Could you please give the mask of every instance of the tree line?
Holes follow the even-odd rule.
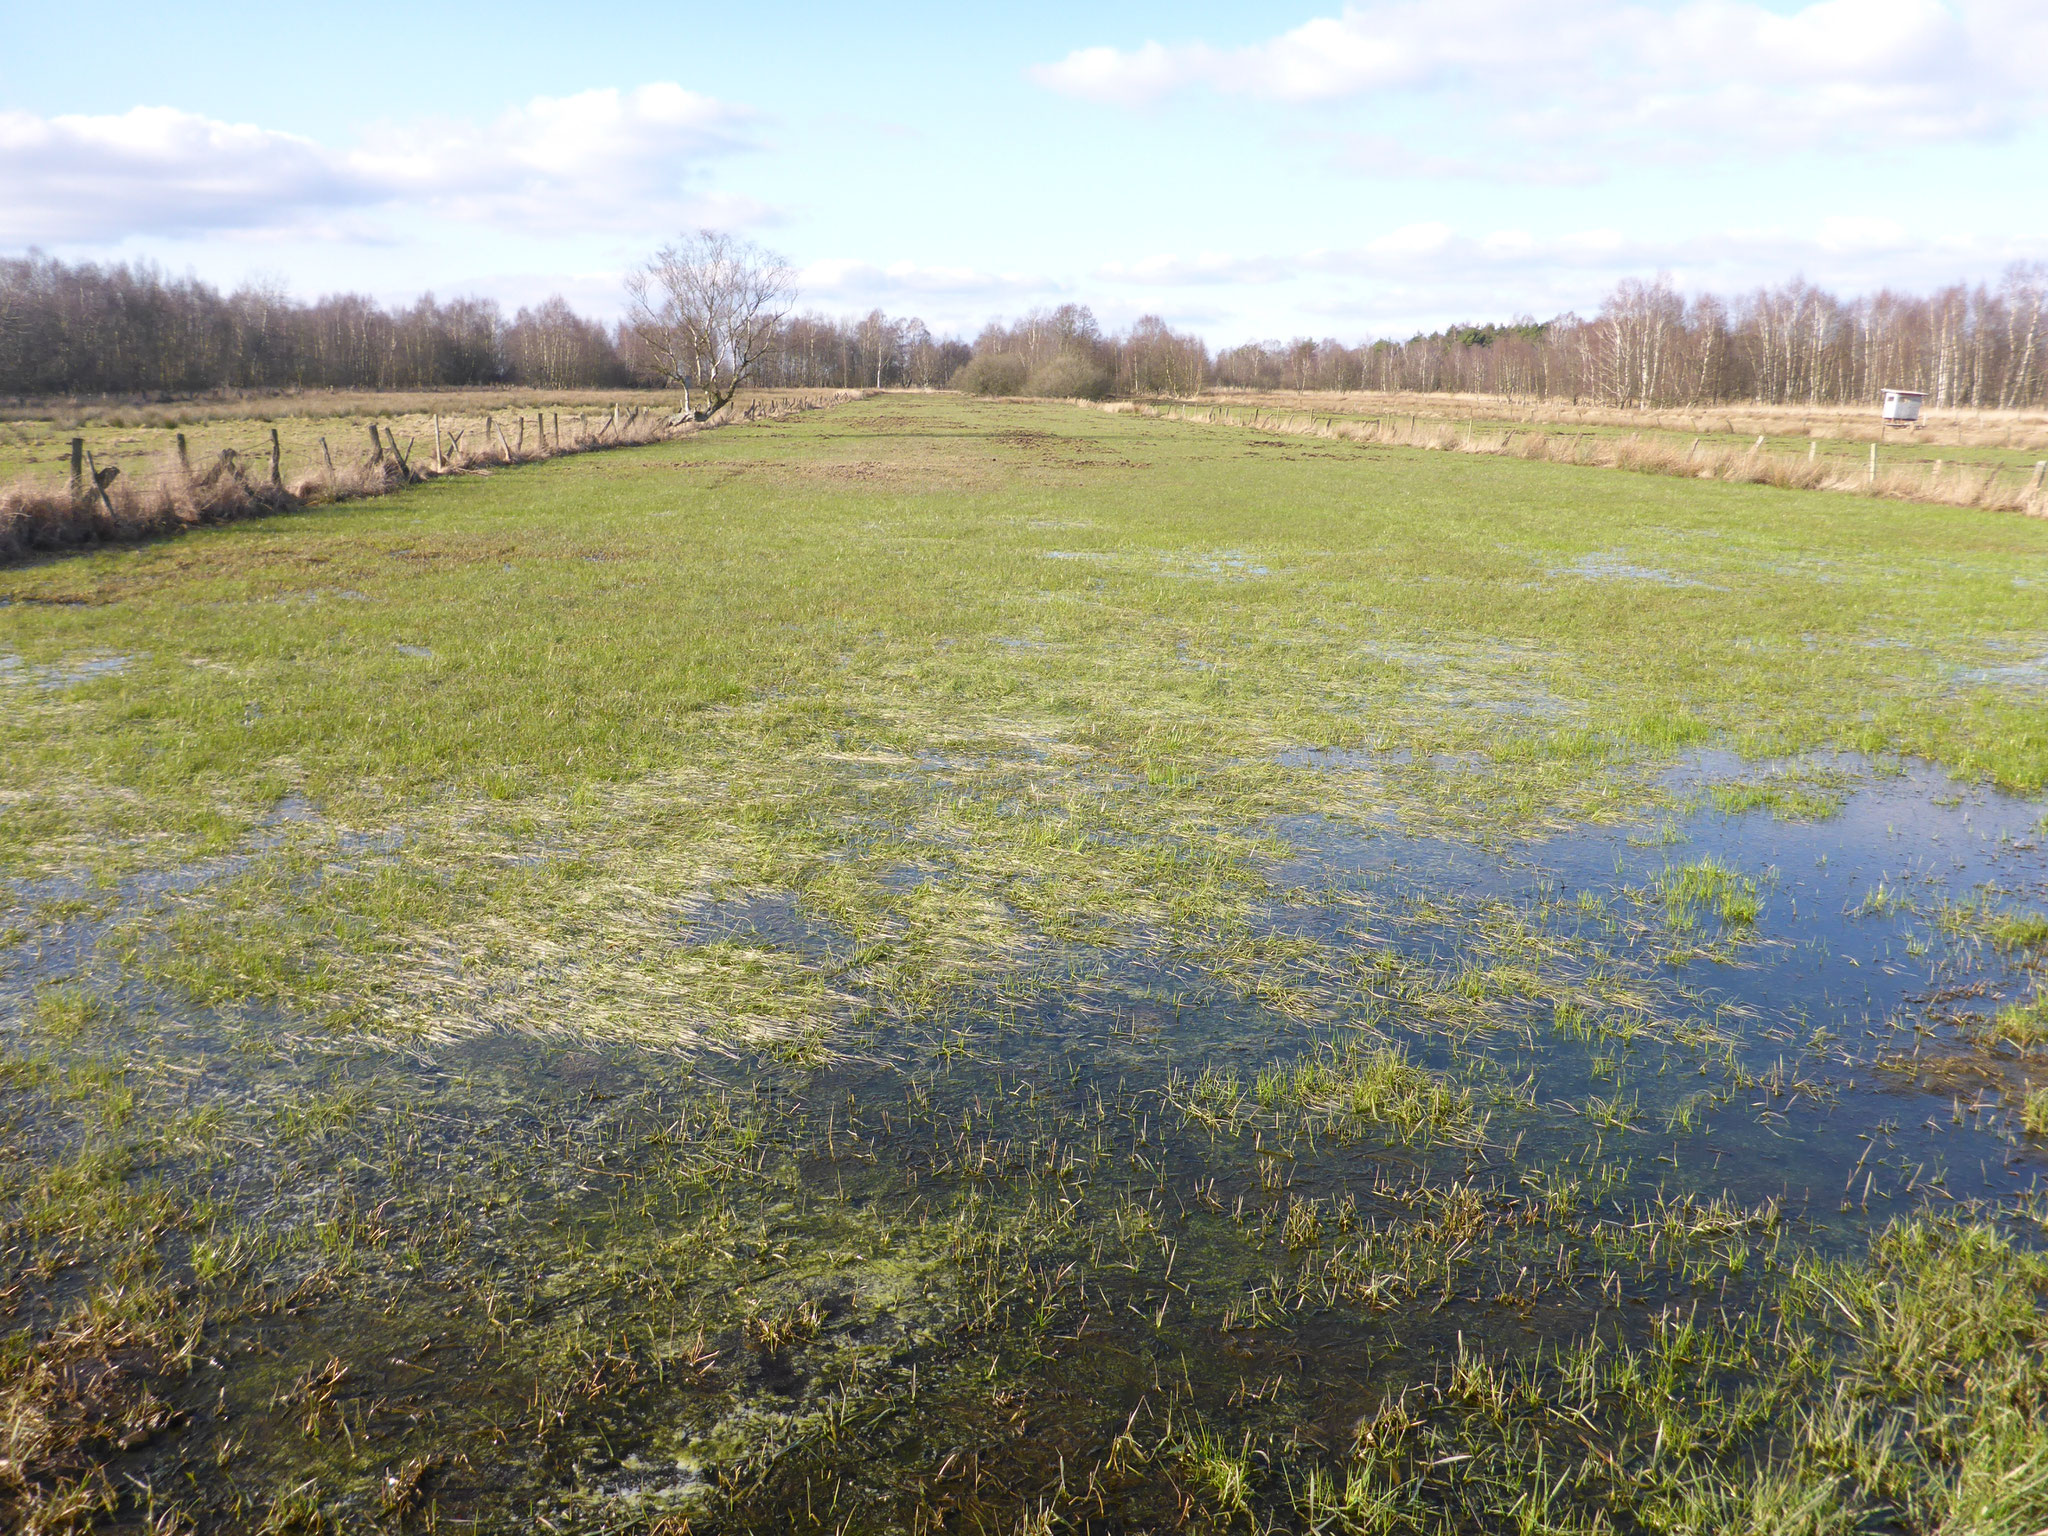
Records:
[[[748,332],[748,380],[768,388],[951,387],[993,395],[1189,395],[1204,389],[1450,391],[1649,407],[1741,402],[1829,405],[1869,402],[1884,388],[1923,389],[1935,406],[2011,407],[2048,405],[2048,266],[2015,265],[1998,284],[1842,298],[1800,280],[1732,298],[1682,295],[1665,280],[1621,282],[1593,315],[1456,326],[1403,339],[1298,339],[1248,343],[1213,353],[1202,339],[1148,315],[1123,332],[1106,332],[1086,305],[1068,304],[989,324],[970,343],[878,310],[851,318],[765,309]],[[258,282],[228,292],[142,264],[71,264],[33,253],[0,261],[0,396],[187,394],[218,390],[407,389],[506,383],[558,388],[685,382],[673,326],[592,321],[558,296],[509,315],[493,300],[424,298],[397,308],[349,293],[304,302]]]
[[[1379,340],[1348,346],[1335,339],[1258,342],[1225,350],[1215,358],[1214,380],[1223,387],[1293,390],[1449,391],[1630,406],[1686,406],[1719,403],[1838,405],[1873,401],[1884,388],[1919,390],[1942,407],[2011,408],[2048,404],[2048,265],[2014,265],[1998,285],[1952,286],[1927,295],[1880,293],[1846,300],[1800,280],[1729,299],[1709,294],[1687,299],[1665,281],[1624,280],[1591,318],[1568,314],[1549,321],[1453,327],[1401,341]]]

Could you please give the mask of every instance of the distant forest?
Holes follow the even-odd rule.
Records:
[[[1927,295],[1878,294],[1846,300],[1799,281],[1733,298],[1682,296],[1666,282],[1623,281],[1593,315],[1458,326],[1404,340],[1299,339],[1242,344],[1213,354],[1203,341],[1149,316],[1122,333],[1104,332],[1086,306],[1067,305],[988,326],[971,342],[936,336],[915,317],[792,315],[758,378],[767,388],[949,386],[990,394],[1183,395],[1206,389],[1448,391],[1647,406],[1745,402],[1828,405],[1869,401],[1885,387],[1925,390],[1935,406],[2002,408],[2048,405],[2048,266],[2014,266],[1998,286],[1955,286]],[[661,384],[629,331],[581,317],[559,297],[508,316],[494,300],[432,298],[394,309],[357,294],[304,302],[260,285],[228,291],[141,265],[69,264],[34,253],[0,261],[0,396],[185,395],[224,390],[409,389],[504,383],[556,388]]]

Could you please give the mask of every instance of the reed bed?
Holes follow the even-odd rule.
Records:
[[[1874,455],[1861,465],[1819,456],[1814,443],[1804,455],[1769,451],[1762,435],[1747,449],[1712,445],[1697,437],[1688,447],[1633,435],[1623,438],[1540,430],[1484,429],[1410,415],[1393,415],[1358,422],[1323,412],[1115,402],[1100,405],[1078,402],[1103,411],[1341,441],[1614,468],[1640,473],[1867,495],[1889,499],[2048,516],[2048,460],[2026,469],[1970,464],[1886,465]]]
[[[707,420],[637,403],[623,413],[615,402],[609,413],[577,412],[565,427],[561,410],[534,415],[531,433],[524,411],[511,416],[433,417],[431,434],[414,432],[402,443],[387,419],[367,421],[368,448],[338,453],[321,437],[319,467],[286,477],[279,468],[278,433],[271,431],[272,453],[267,471],[245,455],[226,449],[205,468],[193,467],[182,452],[149,456],[144,474],[120,475],[117,466],[97,467],[76,482],[24,479],[0,488],[0,563],[36,554],[167,536],[187,529],[388,494],[412,484],[453,475],[475,474],[572,455],[658,443],[738,421],[781,419],[860,397],[857,392],[836,391],[735,402]]]

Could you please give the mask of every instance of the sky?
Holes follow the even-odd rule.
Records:
[[[1042,305],[1085,302],[1113,329],[1149,312],[1222,345],[1262,338],[1403,336],[1449,323],[1591,311],[1619,278],[1667,273],[1681,290],[1730,293],[1800,277],[1846,294],[1996,279],[2013,261],[2048,261],[2048,0],[1679,0],[1363,0],[1354,4],[807,4],[675,7],[390,4],[97,3],[87,10],[0,0],[0,253],[153,263],[230,288],[253,280],[307,298],[346,289],[390,301],[478,294],[515,308],[559,291],[588,314],[617,315],[623,275],[666,239],[699,225],[726,229],[781,252],[798,269],[803,306],[832,314],[883,308],[959,334]]]

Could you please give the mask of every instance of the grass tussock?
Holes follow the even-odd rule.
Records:
[[[1992,1037],[2009,1043],[2023,1050],[2029,1050],[2048,1043],[2048,991],[2038,991],[2031,999],[2011,1004],[2001,1010],[1994,1016],[1990,1030]]]
[[[2048,1136],[2048,1088],[2038,1088],[2028,1093],[2022,1106],[2022,1125],[2028,1133],[2039,1136]]]
[[[1986,925],[1989,937],[1999,948],[2009,950],[2048,949],[2048,914],[2036,911],[2003,912],[1992,917]]]
[[[1725,926],[1746,928],[1754,924],[1762,908],[1756,882],[1711,856],[1686,864],[1667,867],[1657,875],[1652,888],[1672,927],[1687,929],[1695,927],[1703,915],[1714,914]]]
[[[296,509],[304,503],[288,487],[255,481],[238,468],[203,480],[161,475],[149,482],[117,480],[99,492],[73,496],[65,487],[26,483],[0,488],[0,560],[16,560],[35,553],[104,544],[136,542],[206,524],[228,522]]]
[[[1474,1116],[1470,1096],[1414,1062],[1398,1047],[1331,1050],[1292,1065],[1277,1065],[1260,1072],[1252,1087],[1253,1098],[1262,1109],[1301,1108],[1343,1113],[1387,1127],[1405,1137],[1442,1133],[1467,1126]]]

